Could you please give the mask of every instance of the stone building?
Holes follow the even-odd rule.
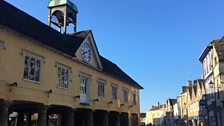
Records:
[[[140,113],[140,126],[145,126],[146,124],[146,113]]]
[[[178,98],[179,98],[180,113],[180,118],[184,120],[185,122],[186,123],[188,119],[188,110],[187,112],[188,108],[187,110],[188,100],[188,91],[187,93],[188,89],[188,86],[182,86],[182,92],[179,96]]]
[[[207,117],[206,119],[207,112],[205,106],[201,106],[200,103],[205,100],[205,91],[204,80],[201,79],[195,80],[193,84],[191,81],[188,81],[188,100],[187,104],[188,116],[188,123],[189,125],[198,126],[202,126],[207,125]]]
[[[203,66],[203,72],[202,77],[205,81],[206,93],[206,104],[208,109],[208,113],[209,125],[212,126],[220,126],[224,125],[224,119],[223,121],[224,115],[224,97],[223,93],[224,89],[224,76],[223,78],[224,72],[224,52],[224,37],[220,39],[214,40],[207,45],[200,56],[199,59]]]
[[[81,31],[76,31],[76,26],[78,9],[70,0],[51,0],[49,4],[48,25],[43,23],[31,16],[2,0],[0,3],[0,118],[0,126],[26,126],[30,125],[45,126],[49,125],[60,126],[139,126],[140,104],[139,90],[143,88],[134,80],[123,71],[114,63],[100,55],[91,30]],[[73,26],[74,31],[68,35],[68,26]],[[53,24],[59,31],[52,28]]]
[[[146,120],[145,124],[148,126],[152,125],[153,126],[158,126],[162,125],[163,119],[164,114],[165,116],[165,109],[166,109],[165,105],[160,105],[159,102],[157,106],[152,106],[149,111],[146,112]]]

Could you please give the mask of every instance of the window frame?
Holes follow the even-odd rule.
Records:
[[[123,88],[123,102],[126,104],[128,104],[129,100],[128,99],[129,90],[125,88]],[[125,91],[127,93],[127,97],[125,97]],[[126,98],[127,98],[127,99],[126,100]]]
[[[24,59],[23,58],[23,62],[24,68],[23,69],[22,80],[29,81],[35,83],[40,83],[41,81],[41,72],[42,66],[45,62],[45,61],[44,57],[30,51],[23,49],[22,50],[21,55],[22,55]],[[29,72],[28,74],[27,76],[28,76],[28,77],[26,77],[25,76],[25,69],[26,69],[25,67],[26,57],[29,57],[30,61],[32,58],[35,59],[35,63],[34,64],[35,66],[34,71],[34,76],[33,74],[34,78],[33,76],[34,79],[30,79],[29,78]],[[38,80],[35,79],[36,77],[35,78],[36,66],[36,61],[39,60],[39,68],[38,75],[39,73]],[[30,69],[30,62],[29,64],[28,73],[29,71]]]
[[[117,99],[118,101],[118,86],[114,84],[111,85],[111,86],[112,100],[116,101]],[[117,90],[112,90],[115,89]],[[114,95],[115,93],[115,97]],[[115,92],[114,93],[114,91],[115,91]]]
[[[133,91],[132,98],[132,103],[135,107],[137,104],[137,94],[134,92]]]
[[[0,41],[0,49],[5,49],[5,42],[1,40]]]
[[[70,76],[71,78],[72,69],[71,71],[72,68],[68,66],[61,63],[56,62],[56,66],[54,66],[58,69],[56,70],[57,72],[57,86],[55,87],[63,89],[69,89],[70,81],[71,83]],[[60,78],[59,77],[59,68],[60,68],[62,72],[64,68],[64,71],[67,71],[67,84],[64,84],[68,86],[66,87],[62,86],[64,83],[65,82],[61,83],[59,81]]]
[[[106,81],[101,79],[98,79],[97,82],[97,94],[99,98],[104,98],[105,96],[105,89]],[[101,89],[100,86],[104,86],[101,88],[103,89],[103,93],[102,94],[104,95],[99,95],[101,94],[99,89]]]

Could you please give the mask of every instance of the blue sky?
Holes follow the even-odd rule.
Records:
[[[77,6],[79,10],[77,28],[78,31],[92,29],[100,54],[106,57],[118,65],[127,73],[144,87],[145,89],[141,91],[141,112],[145,112],[153,105],[157,104],[157,102],[164,103],[167,98],[175,98],[181,91],[181,85],[186,85],[188,80],[194,80],[201,77],[202,70],[202,66],[198,59],[199,56],[207,44],[214,39],[221,38],[224,34],[224,1],[222,0],[72,0]],[[48,12],[47,7],[49,0],[41,0],[37,1],[29,0],[5,0],[45,23],[47,23],[47,16]]]

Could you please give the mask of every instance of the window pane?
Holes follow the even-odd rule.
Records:
[[[36,60],[35,73],[35,81],[39,81],[40,69],[40,60]]]
[[[87,82],[87,78],[82,77],[81,79],[80,86],[80,93],[82,94],[86,94],[86,88]]]
[[[62,82],[61,77],[62,79],[61,75],[62,77],[61,69],[62,68],[58,67],[58,84],[61,84]]]
[[[112,87],[112,99],[116,100],[117,98],[117,87],[113,86]]]
[[[69,80],[68,76],[69,77],[68,73],[69,75],[68,69],[64,68],[60,66],[58,68],[58,85],[59,87],[68,88],[68,78]]]
[[[128,91],[127,90],[123,90],[123,95],[124,103],[128,103]]]
[[[104,82],[100,81],[98,81],[98,96],[100,97],[104,97]]]
[[[64,83],[66,88],[68,88],[68,70],[65,70],[64,79]]]
[[[65,75],[65,71],[62,67],[62,74],[61,78],[62,76],[62,81],[61,85],[63,86],[65,80],[64,75]]]
[[[136,94],[133,94],[133,105],[136,105]]]
[[[26,79],[28,79],[29,71],[30,58],[27,56],[25,56],[24,67],[24,74],[23,78]]]
[[[29,78],[30,80],[34,80],[34,76],[35,68],[35,59],[33,58],[32,57],[30,61],[30,65]]]
[[[23,78],[26,79],[34,81],[39,81],[40,79],[40,74],[41,60],[28,55],[26,55],[24,61],[24,73]]]

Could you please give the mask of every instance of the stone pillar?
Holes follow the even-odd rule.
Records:
[[[41,108],[40,107],[38,114],[38,123],[37,121],[38,126],[47,126],[47,121],[48,123],[47,119],[48,121],[47,111],[47,107],[45,106]]]
[[[104,126],[108,126],[108,112],[105,112],[104,118],[103,122],[104,120],[103,124]]]
[[[72,110],[68,112],[67,113],[65,121],[65,126],[74,126],[74,112]]]
[[[121,113],[120,118],[120,120],[121,124],[119,125],[124,126],[129,126],[128,122],[129,123],[128,117],[128,113]]]
[[[116,126],[120,126],[120,113],[118,113],[117,116],[117,121],[116,119],[117,123],[116,121]]]
[[[192,120],[193,126],[197,126],[195,120]]]
[[[9,106],[7,102],[5,101],[1,101],[0,106],[0,126],[8,126],[8,119],[9,117],[8,114],[9,116],[8,112],[8,108]]]
[[[93,126],[93,112],[91,111],[89,112],[88,113],[87,126]]]

